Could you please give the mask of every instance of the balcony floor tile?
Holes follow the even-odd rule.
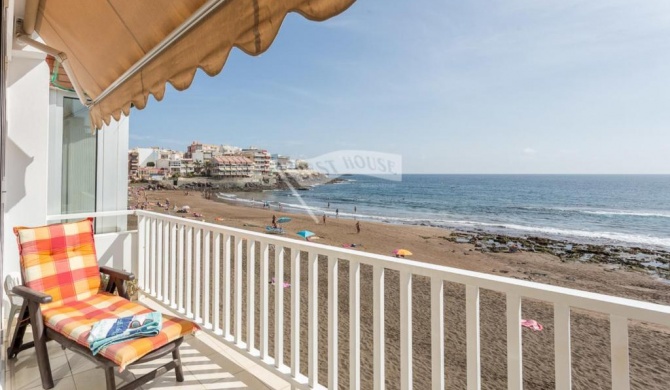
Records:
[[[207,344],[195,336],[188,336],[180,348],[185,380],[181,383],[176,382],[174,370],[169,372],[143,386],[142,389],[164,389],[173,388],[202,390],[207,389],[269,389],[269,387],[255,376],[250,374],[234,362],[229,360]],[[48,346],[52,371],[56,390],[65,389],[85,389],[100,388],[105,381],[104,371],[82,356],[68,350],[64,351],[56,342],[49,342]],[[20,353],[16,359],[8,360],[4,371],[6,380],[5,385],[7,390],[25,390],[42,389],[34,348]],[[117,386],[127,383],[167,362],[169,357],[131,367],[116,376]],[[26,335],[25,340],[31,340],[30,329]]]

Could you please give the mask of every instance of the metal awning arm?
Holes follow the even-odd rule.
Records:
[[[148,63],[172,45],[176,41],[211,13],[228,0],[210,0],[204,4],[178,27],[168,35],[158,44],[154,47],[135,63],[115,81],[111,84],[98,96],[93,100],[92,105],[97,104],[127,80],[138,72]]]
[[[65,70],[73,86],[78,97],[83,105],[89,107],[93,104],[93,100],[86,95],[76,78],[75,74],[70,66],[67,55],[66,53],[42,43],[32,39],[29,35],[24,32],[22,20],[17,20],[16,39],[21,42],[39,50],[43,52],[51,55],[56,58],[56,60],[60,62]]]

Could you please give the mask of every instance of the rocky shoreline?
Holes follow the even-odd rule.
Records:
[[[209,177],[179,178],[176,185],[173,179],[160,181],[153,184],[149,183],[149,187],[155,186],[156,189],[177,190],[214,191],[239,192],[259,192],[271,190],[308,190],[317,185],[340,183],[345,180],[338,177],[334,178],[329,178],[322,174],[312,172],[303,176],[295,175],[278,175],[271,179],[266,178],[257,180],[239,179],[229,179],[231,178],[220,179]]]
[[[551,254],[559,258],[562,263],[573,262],[604,264],[606,271],[614,271],[620,269],[635,271],[644,271],[661,278],[670,281],[670,252],[658,249],[622,246],[611,244],[602,245],[590,244],[578,244],[563,240],[558,240],[534,236],[518,237],[482,232],[476,232],[454,231],[448,236],[441,237],[449,242],[474,245],[474,250],[483,253],[508,253],[523,252],[546,253]]]

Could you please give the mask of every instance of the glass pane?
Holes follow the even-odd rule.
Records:
[[[70,98],[63,98],[63,154],[61,198],[61,210],[63,214],[95,211],[96,173],[96,155],[97,151],[96,134],[91,132],[88,110],[78,99]]]

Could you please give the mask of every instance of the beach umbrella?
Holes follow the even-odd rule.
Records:
[[[409,256],[413,253],[406,249],[397,249],[393,251],[394,254],[398,256]]]
[[[286,223],[291,221],[291,218],[287,217],[281,217],[276,220],[277,223]]]
[[[315,235],[316,234],[310,231],[305,230],[297,232],[297,234],[301,236],[306,239],[307,239],[310,237]]]

